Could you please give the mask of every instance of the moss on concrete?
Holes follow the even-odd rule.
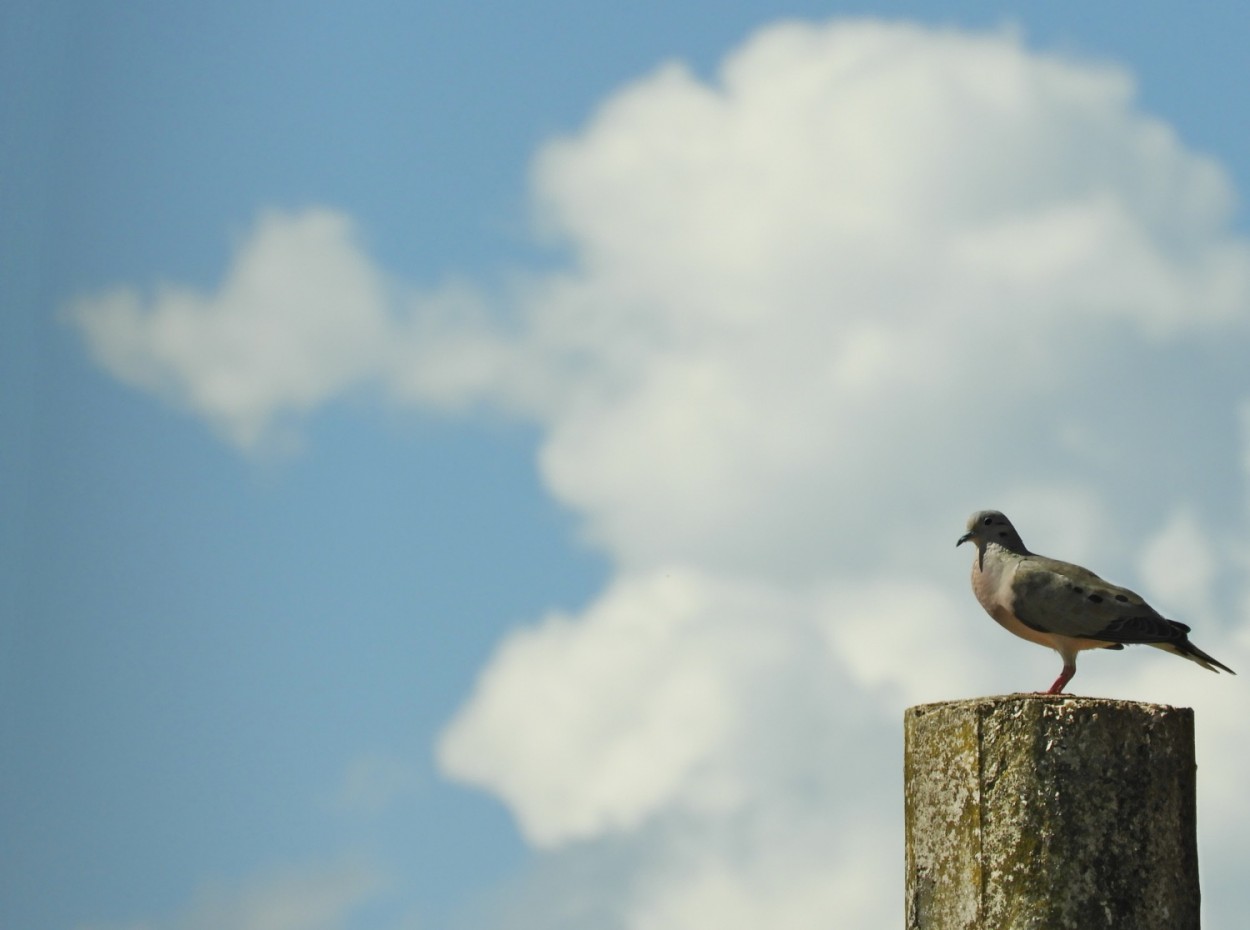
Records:
[[[1199,923],[1192,710],[1158,705],[1080,697],[1021,694],[912,707],[905,714],[905,779],[907,867],[906,927],[910,930],[1041,930],[1115,928],[1138,930],[1197,930]]]

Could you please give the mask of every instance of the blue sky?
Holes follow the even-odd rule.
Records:
[[[1245,213],[1250,138],[1236,95],[1248,83],[1243,12],[1231,4],[632,4],[605,10],[581,4],[18,4],[3,32],[3,228],[0,517],[5,592],[0,669],[0,921],[35,930],[808,927],[834,909],[868,927],[895,921],[901,899],[900,716],[909,703],[1046,686],[1058,661],[990,625],[966,590],[966,556],[950,549],[969,510],[1001,505],[1036,550],[1084,561],[1192,624],[1196,642],[1236,669],[1250,652],[1248,552],[1250,244]],[[1246,908],[1240,683],[1144,650],[1084,658],[1073,690],[1197,708],[1205,925],[1234,928]]]

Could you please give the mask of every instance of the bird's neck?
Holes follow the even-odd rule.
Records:
[[[977,562],[979,570],[983,573],[998,576],[1006,566],[1013,564],[1025,556],[1028,552],[1019,552],[993,541],[988,541],[979,548]]]

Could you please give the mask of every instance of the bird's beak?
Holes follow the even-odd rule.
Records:
[[[956,544],[957,547],[970,540],[973,536],[973,532],[968,532],[959,538]]]

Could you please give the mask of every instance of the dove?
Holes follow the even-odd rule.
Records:
[[[1046,693],[1059,695],[1075,674],[1077,653],[1089,649],[1121,649],[1127,644],[1146,644],[1190,660],[1211,671],[1235,672],[1188,641],[1189,626],[1162,616],[1133,591],[1111,584],[1084,567],[1029,552],[1008,517],[995,510],[983,510],[970,515],[966,532],[955,545],[973,542],[977,551],[972,565],[971,582],[974,594],[987,613],[1005,629],[1026,640],[1055,649],[1064,661],[1061,673]]]

